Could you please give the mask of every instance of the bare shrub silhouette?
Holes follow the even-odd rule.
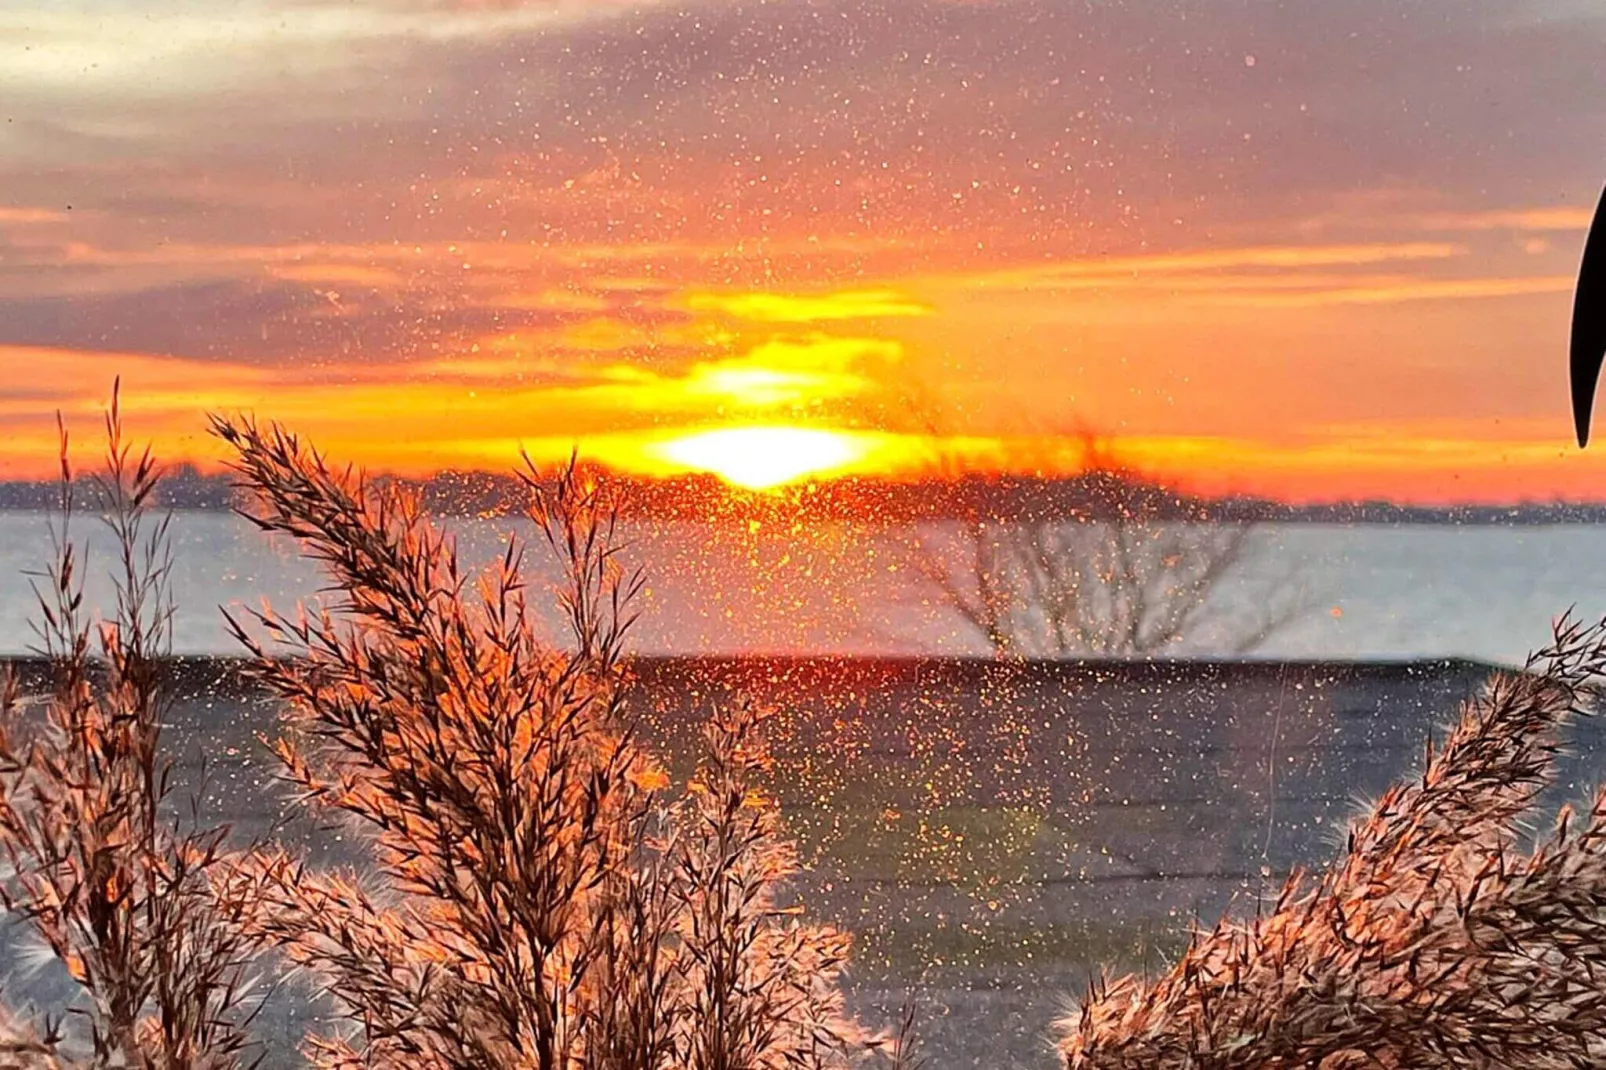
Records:
[[[1599,793],[1582,821],[1564,809],[1552,833],[1529,848],[1520,825],[1552,778],[1560,725],[1593,709],[1606,659],[1606,621],[1587,628],[1564,617],[1550,647],[1531,658],[1524,673],[1495,676],[1436,750],[1430,745],[1420,778],[1395,785],[1350,831],[1346,853],[1314,882],[1296,873],[1267,914],[1196,936],[1176,967],[1152,984],[1132,977],[1095,985],[1078,1014],[1066,1023],[1061,1049],[1069,1070],[1302,1067],[1341,1068],[1571,1068],[1603,1065],[1606,1043],[1606,790]]]
[[[79,996],[61,1013],[35,1018],[19,1013],[0,1014],[0,1066],[118,1066],[192,1070],[233,1067],[240,1061],[252,1012],[249,970],[260,948],[243,924],[257,901],[249,875],[224,848],[225,831],[170,818],[169,762],[159,755],[163,725],[171,704],[161,666],[171,639],[170,554],[166,520],[149,515],[160,472],[148,449],[136,455],[124,439],[116,387],[106,419],[107,455],[99,487],[115,549],[115,609],[108,621],[92,622],[83,602],[85,555],[71,535],[77,501],[65,427],[60,428],[60,509],[52,530],[54,559],[35,587],[41,620],[36,627],[54,679],[36,711],[9,673],[0,695],[0,902],[74,982]]]
[[[248,514],[263,530],[290,535],[327,568],[340,603],[334,610],[287,619],[267,610],[231,624],[269,688],[289,705],[288,732],[276,746],[284,776],[310,805],[341,814],[366,831],[375,864],[370,876],[314,872],[286,852],[262,859],[263,933],[325,983],[350,1031],[310,1042],[321,1066],[491,1067],[736,1070],[838,1065],[876,1047],[843,1012],[839,983],[848,948],[845,935],[804,921],[783,895],[796,860],[756,779],[764,763],[757,714],[741,707],[712,721],[704,765],[685,794],[667,793],[667,776],[640,747],[624,701],[622,652],[640,579],[621,568],[611,492],[570,468],[551,484],[529,466],[532,515],[565,567],[562,605],[570,634],[567,650],[540,641],[529,615],[518,543],[477,580],[463,572],[451,539],[432,527],[408,492],[331,469],[316,451],[277,427],[217,418],[213,430],[236,451],[235,469],[256,502]]]
[[[1162,654],[1205,634],[1234,654],[1252,653],[1299,614],[1301,607],[1292,584],[1280,582],[1252,605],[1229,607],[1220,604],[1218,594],[1254,553],[1255,524],[1156,515],[1167,495],[1121,463],[1105,442],[1083,435],[1084,473],[1077,484],[1100,503],[1096,515],[996,515],[982,502],[960,502],[953,525],[917,536],[913,549],[914,572],[939,605],[946,606],[999,657],[1142,657]],[[957,473],[944,471],[951,484]]]

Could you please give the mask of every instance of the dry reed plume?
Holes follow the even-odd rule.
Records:
[[[67,1016],[0,1015],[0,1067],[230,1068],[245,1052],[251,963],[271,946],[320,979],[346,1029],[307,1044],[322,1067],[427,1070],[779,1070],[842,1066],[878,1053],[898,1067],[913,1067],[908,1024],[893,1038],[866,1036],[842,1009],[847,937],[804,920],[785,892],[798,862],[761,783],[767,762],[759,714],[741,705],[713,717],[699,770],[680,793],[635,738],[622,652],[640,579],[621,568],[613,499],[570,467],[550,486],[531,468],[532,516],[565,568],[559,597],[571,643],[561,649],[538,638],[516,543],[486,572],[471,577],[407,491],[332,469],[294,435],[241,420],[215,420],[262,529],[291,536],[328,569],[339,602],[327,612],[230,620],[264,682],[289,708],[279,763],[305,803],[362,829],[373,858],[365,873],[313,871],[287,850],[225,851],[225,830],[184,829],[170,818],[160,729],[170,705],[159,668],[171,635],[166,524],[148,517],[159,474],[152,459],[124,445],[114,392],[104,487],[116,555],[114,614],[97,627],[84,609],[81,553],[68,535],[75,504],[63,433],[61,525],[39,595],[42,643],[55,677],[37,712],[8,675],[0,692],[0,903],[34,933],[83,994]],[[1060,1044],[1068,1070],[1566,1068],[1606,1065],[1606,789],[1581,820],[1564,811],[1553,832],[1532,843],[1522,827],[1550,782],[1562,726],[1593,708],[1606,663],[1606,620],[1589,628],[1566,619],[1522,673],[1497,675],[1426,758],[1421,776],[1393,787],[1351,831],[1345,855],[1315,879],[1296,874],[1265,913],[1200,934],[1166,976],[1096,984]]]
[[[52,528],[54,559],[35,587],[41,618],[37,630],[54,679],[37,712],[8,673],[0,698],[0,902],[76,983],[79,998],[55,1016],[0,1015],[0,1067],[113,1066],[192,1070],[235,1066],[244,1050],[249,967],[258,949],[243,923],[256,897],[246,875],[223,850],[224,831],[182,826],[165,815],[170,765],[157,754],[170,698],[163,686],[161,661],[169,649],[171,606],[167,584],[170,562],[166,522],[148,515],[160,472],[148,451],[136,455],[124,442],[115,388],[107,420],[107,468],[99,484],[115,549],[113,615],[99,625],[91,621],[83,600],[84,554],[70,536],[76,501],[65,429],[61,433],[59,518]]]
[[[289,735],[276,746],[284,774],[308,803],[343,815],[367,832],[375,863],[370,878],[312,871],[285,853],[260,862],[267,893],[261,931],[324,982],[350,1030],[311,1042],[311,1055],[324,1066],[491,1067],[731,1070],[825,1066],[852,1060],[871,1048],[842,1011],[839,982],[848,948],[844,935],[803,921],[780,897],[796,861],[755,778],[764,761],[756,715],[742,708],[720,716],[709,726],[707,756],[689,791],[668,795],[667,778],[638,745],[624,701],[621,653],[639,580],[619,567],[615,506],[606,489],[584,482],[572,467],[551,486],[528,470],[534,518],[566,569],[561,601],[572,644],[562,651],[538,639],[526,600],[519,544],[477,579],[462,571],[451,539],[431,526],[407,492],[331,469],[316,451],[278,428],[218,418],[213,430],[236,451],[235,469],[256,503],[248,515],[264,530],[290,535],[326,567],[341,602],[335,611],[286,619],[267,610],[233,626],[266,684],[289,705]]]
[[[1395,786],[1351,829],[1346,853],[1313,883],[1295,874],[1269,912],[1245,924],[1225,923],[1195,938],[1175,968],[1153,983],[1131,978],[1095,985],[1060,1045],[1069,1070],[1296,1068],[1579,1068],[1606,1065],[1606,790],[1580,821],[1564,810],[1551,834],[1527,847],[1520,825],[1551,778],[1559,728],[1573,715],[1589,712],[1606,659],[1606,621],[1588,628],[1564,618],[1550,647],[1531,659],[1524,673],[1498,675],[1469,703],[1439,749],[1429,747],[1421,777]]]

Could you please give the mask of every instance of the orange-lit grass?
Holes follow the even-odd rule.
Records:
[[[1563,618],[1552,646],[1530,660],[1525,673],[1496,675],[1435,751],[1430,745],[1421,776],[1396,785],[1350,830],[1346,853],[1314,882],[1295,874],[1269,910],[1244,923],[1228,921],[1196,937],[1172,970],[1151,982],[1132,977],[1096,984],[1078,1014],[1068,1021],[1062,1051],[1068,1070],[1258,1070],[1269,1067],[1414,1070],[1509,1067],[1548,1070],[1600,1065],[1606,1034],[1606,792],[1598,791],[1586,815],[1577,821],[1565,810],[1554,831],[1529,849],[1522,822],[1553,777],[1558,729],[1571,715],[1593,710],[1606,666],[1606,620],[1588,629]]]
[[[686,794],[670,795],[665,774],[637,745],[624,699],[621,653],[639,580],[619,571],[611,495],[570,468],[550,487],[530,473],[534,518],[567,570],[561,600],[572,645],[561,651],[538,640],[528,613],[518,545],[476,582],[460,571],[454,547],[404,491],[332,470],[311,448],[278,429],[219,419],[213,429],[236,453],[241,482],[256,496],[252,518],[266,530],[289,534],[326,567],[344,603],[339,616],[256,616],[256,636],[234,624],[268,686],[289,704],[292,735],[277,744],[285,776],[309,803],[343,814],[372,837],[375,871],[369,878],[312,872],[287,854],[262,861],[269,892],[263,932],[326,982],[355,1037],[316,1039],[312,1054],[326,1066],[505,1067],[730,1070],[841,1065],[874,1047],[843,1014],[839,983],[847,938],[783,908],[782,888],[797,862],[757,781],[764,759],[754,715],[743,708],[718,717],[709,728],[707,758]]]
[[[60,505],[52,532],[54,555],[38,586],[40,636],[53,678],[37,716],[9,670],[0,682],[0,903],[72,980],[79,996],[71,1010],[30,1021],[0,1008],[0,1066],[11,1068],[122,1067],[223,1070],[239,1065],[253,1008],[248,974],[263,947],[246,920],[260,903],[251,868],[224,848],[224,829],[182,828],[161,812],[169,801],[169,762],[158,755],[172,698],[162,678],[171,640],[170,551],[166,522],[148,515],[160,472],[149,450],[137,454],[125,443],[116,387],[106,419],[107,457],[97,486],[114,544],[115,607],[106,621],[93,623],[83,597],[85,555],[71,537],[76,498],[64,427],[59,434]]]

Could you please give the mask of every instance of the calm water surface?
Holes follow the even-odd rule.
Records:
[[[1459,656],[1514,662],[1546,637],[1551,618],[1573,605],[1586,614],[1606,613],[1606,526],[1504,527],[1351,527],[1292,525],[1259,529],[1241,570],[1217,593],[1223,607],[1250,607],[1274,595],[1300,603],[1300,615],[1260,650],[1264,655],[1332,658]],[[650,578],[635,647],[660,653],[981,653],[983,646],[912,576],[906,552],[907,530],[839,525],[770,528],[673,523],[636,526],[630,532],[632,558],[647,567]],[[256,606],[263,597],[286,609],[298,598],[315,598],[321,578],[287,543],[262,536],[236,517],[214,513],[180,513],[174,518],[177,651],[184,653],[232,653],[218,607]],[[0,513],[0,653],[20,653],[31,646],[29,572],[44,564],[47,517],[35,513]],[[453,523],[468,561],[486,561],[502,551],[509,530],[527,538],[530,528],[514,521]],[[93,564],[108,564],[108,548],[95,520],[85,518],[78,529],[89,541]],[[1187,652],[1222,653],[1225,646],[1206,629]],[[552,577],[551,563],[536,546],[529,557],[538,575]],[[107,587],[94,583],[90,601],[105,604]]]

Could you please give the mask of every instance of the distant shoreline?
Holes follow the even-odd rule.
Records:
[[[1606,502],[1528,502],[1489,504],[1417,505],[1381,500],[1293,504],[1255,497],[1206,498],[1126,476],[1096,473],[1073,477],[968,476],[952,481],[894,482],[850,477],[767,492],[735,490],[710,475],[691,475],[659,480],[619,477],[627,518],[697,521],[776,519],[803,516],[811,520],[875,520],[886,524],[980,518],[990,521],[1061,520],[1107,521],[1122,518],[1233,523],[1502,526],[1511,527],[1606,524]],[[513,477],[481,472],[442,472],[425,480],[405,482],[419,493],[427,510],[436,516],[493,518],[522,514],[529,503],[529,489]],[[163,506],[180,511],[229,512],[237,505],[236,493],[227,475],[206,475],[183,465],[162,482]],[[53,511],[59,499],[59,486],[52,482],[0,482],[0,513]],[[82,494],[87,504],[94,492],[86,480]]]
[[[755,654],[635,654],[626,659],[634,674],[648,679],[694,677],[723,681],[736,690],[790,686],[816,697],[829,691],[847,695],[878,694],[891,687],[960,692],[1027,682],[1157,688],[1185,679],[1201,687],[1224,684],[1273,683],[1282,691],[1291,679],[1339,677],[1377,687],[1446,676],[1483,677],[1512,668],[1489,659],[1470,657],[1206,657],[1026,659],[1015,661],[978,656]],[[262,694],[261,686],[251,676],[252,659],[236,654],[174,654],[161,659],[168,685],[185,694],[208,694],[237,701]],[[37,654],[0,654],[0,669],[11,669],[29,686],[42,686],[51,664]]]
[[[1439,507],[1404,506],[1391,503],[1370,503],[1248,508],[1232,503],[1196,516],[1159,516],[1152,520],[1250,524],[1421,527],[1435,526],[1528,528],[1606,524],[1606,504],[1570,503],[1542,506],[1475,506]],[[522,515],[520,510],[432,508],[429,513],[442,518],[495,520]],[[697,517],[678,510],[662,512],[634,511],[626,519],[717,523],[734,509]],[[165,507],[179,513],[227,514],[235,511],[233,504],[201,504],[166,502]],[[938,522],[961,519],[955,514],[932,513],[891,517],[870,513],[870,519],[890,523]],[[54,512],[55,504],[0,502],[0,516]],[[1110,521],[1117,515],[1094,512],[1079,512],[1058,517],[1065,520]],[[843,512],[811,513],[813,519],[825,521],[863,519]],[[1005,522],[1023,519],[1005,514],[997,518]]]

